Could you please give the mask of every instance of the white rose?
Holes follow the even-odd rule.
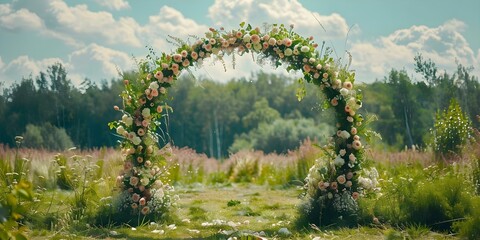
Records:
[[[118,126],[116,130],[118,134],[123,135],[127,132],[126,131],[123,126]]]
[[[139,145],[141,142],[141,138],[137,136],[136,136],[132,138],[132,143],[135,145]]]
[[[142,111],[142,115],[145,119],[146,118],[150,117],[150,109],[148,108],[144,108]]]
[[[159,88],[159,86],[157,82],[155,81],[151,83],[150,82],[149,88],[151,89],[155,89],[155,90]]]
[[[340,90],[340,94],[345,97],[348,96],[349,92],[349,90],[345,88],[341,88]]]
[[[291,56],[293,53],[292,49],[290,48],[286,48],[284,52],[285,56]]]
[[[302,46],[300,50],[300,51],[305,53],[310,51],[310,48],[307,46]]]
[[[342,157],[346,154],[346,150],[345,149],[341,149],[339,152],[340,156],[342,156]]]
[[[340,132],[339,136],[344,139],[348,139],[350,137],[350,133],[348,133],[348,132],[344,130]]]
[[[249,43],[251,39],[251,36],[249,34],[245,34],[243,37],[243,41],[246,43]]]
[[[127,125],[125,126],[131,126],[133,122],[133,119],[127,115],[123,115],[122,117],[122,121]]]
[[[345,161],[340,155],[339,155],[335,158],[334,163],[337,167],[343,166],[341,165],[344,165]]]

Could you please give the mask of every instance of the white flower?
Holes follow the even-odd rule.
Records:
[[[345,149],[341,149],[339,152],[340,156],[343,156],[341,157],[345,156],[346,152],[346,150]]]
[[[159,88],[159,86],[157,82],[155,81],[151,83],[150,82],[149,88],[151,89],[155,89],[155,90]]]
[[[310,61],[308,62],[312,64],[317,60],[315,58],[311,58],[307,61]]]
[[[262,49],[262,45],[259,43],[255,43],[253,46],[256,51],[260,51]]]
[[[251,39],[251,37],[248,33],[243,36],[243,40],[245,43],[249,43]]]
[[[340,94],[345,97],[348,96],[349,92],[349,90],[345,88],[341,88],[340,90]]]
[[[344,139],[348,139],[350,137],[350,133],[348,131],[342,130],[343,131],[339,131],[339,133],[337,135],[342,138]]]
[[[123,126],[118,126],[116,130],[118,134],[123,135],[127,132],[126,131]]]
[[[292,49],[290,48],[286,48],[284,52],[285,56],[291,56],[293,53]]]
[[[350,162],[354,163],[356,160],[356,158],[354,154],[352,152],[349,156],[349,158]]]
[[[275,38],[271,38],[268,40],[268,44],[272,46],[276,45],[276,39]]]
[[[131,126],[133,122],[133,118],[129,117],[128,115],[124,114],[122,117],[122,123],[123,121],[126,125],[127,126]]]
[[[339,155],[335,158],[334,163],[337,167],[343,166],[341,165],[344,165],[345,161],[340,155]]]
[[[372,180],[368,178],[360,177],[359,176],[358,181],[359,185],[363,187],[365,189],[372,189],[374,187],[373,184]]]
[[[142,116],[145,118],[149,118],[150,116],[150,109],[148,108],[144,108],[142,111]]]
[[[132,143],[135,145],[139,145],[141,142],[141,138],[137,136],[135,136],[134,138],[133,136]]]
[[[310,51],[310,48],[307,46],[302,46],[300,50],[300,51],[305,53]]]

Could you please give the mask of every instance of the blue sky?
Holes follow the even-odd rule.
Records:
[[[117,72],[135,68],[133,57],[142,59],[148,52],[145,46],[151,46],[158,52],[169,52],[175,47],[166,41],[168,35],[184,38],[189,34],[202,35],[210,26],[217,27],[223,26],[227,29],[235,28],[244,20],[260,27],[264,23],[275,23],[294,24],[296,31],[305,36],[313,35],[318,43],[326,40],[326,45],[334,48],[338,58],[345,58],[345,50],[353,55],[351,69],[357,71],[357,81],[368,82],[383,78],[391,68],[406,69],[414,78],[421,79],[413,73],[413,58],[418,52],[435,61],[440,68],[450,72],[455,71],[455,61],[475,68],[474,73],[480,77],[480,1],[476,0],[405,0],[401,1],[367,0],[362,1],[348,0],[327,1],[323,0],[187,0],[129,1],[123,0],[0,0],[0,81],[8,85],[30,74],[35,76],[49,65],[59,61],[65,65],[73,82],[78,85],[85,77],[97,82],[119,76]],[[286,74],[284,69],[275,70],[269,65],[260,66],[252,61],[250,57],[237,58],[236,69],[229,67],[225,73],[221,64],[208,63],[193,74],[222,81],[241,76],[249,77],[252,72],[260,70]]]

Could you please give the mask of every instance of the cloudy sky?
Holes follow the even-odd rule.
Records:
[[[316,42],[334,48],[336,58],[345,58],[345,51],[351,52],[353,59],[351,69],[357,71],[357,81],[368,82],[383,78],[391,68],[404,69],[413,74],[413,58],[418,52],[435,61],[441,68],[453,73],[456,61],[475,68],[475,74],[480,77],[480,0],[408,0],[396,1],[374,0],[338,0],[334,1],[318,0],[173,0],[140,1],[113,0],[0,0],[0,82],[8,84],[21,80],[23,76],[36,75],[55,62],[59,62],[66,66],[69,76],[76,85],[86,78],[99,82],[104,79],[118,78],[118,72],[135,68],[134,58],[143,58],[148,52],[147,46],[152,47],[157,53],[173,51],[174,46],[166,41],[169,35],[187,39],[187,35],[203,35],[210,26],[217,27],[223,26],[227,29],[237,28],[240,22],[245,21],[257,26],[267,23],[294,24],[296,31],[305,36],[314,36]],[[270,72],[285,73],[284,69],[275,70],[269,65],[259,66],[248,57],[237,58],[235,70],[227,61],[227,71],[218,63],[210,63],[193,74],[222,81],[241,76],[249,77],[251,73],[262,69]]]

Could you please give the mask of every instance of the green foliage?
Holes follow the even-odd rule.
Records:
[[[456,232],[458,232],[459,236],[463,238],[464,239],[474,240],[475,239],[480,239],[480,228],[477,226],[480,226],[480,198],[476,198],[472,205],[472,207],[469,214],[466,216],[466,220],[454,223],[454,228]]]
[[[31,148],[42,148],[52,150],[65,150],[70,148],[74,146],[74,145],[71,139],[63,128],[59,128],[54,126],[49,123],[45,123],[39,126],[31,124],[26,125],[26,130],[23,135],[24,139],[24,146]]]
[[[246,146],[252,146],[253,149],[262,150],[267,153],[274,152],[281,153],[285,153],[289,150],[293,150],[297,148],[303,140],[307,138],[321,140],[326,139],[328,135],[330,135],[332,131],[330,126],[329,128],[327,124],[316,125],[312,119],[307,119],[302,118],[298,119],[278,119],[269,124],[267,123],[261,123],[258,127],[247,134],[243,134],[237,137],[230,149],[231,152],[237,152]]]
[[[473,187],[468,178],[463,175],[458,173],[453,167],[448,167],[444,168],[433,166],[423,169],[420,165],[414,166],[399,166],[396,170],[389,172],[388,179],[383,182],[382,186],[383,194],[377,201],[373,209],[374,214],[381,222],[385,222],[396,226],[417,225],[429,227],[431,229],[445,231],[451,231],[453,223],[460,220],[472,213],[471,212],[474,197],[472,194]]]
[[[433,131],[433,147],[437,157],[446,157],[460,154],[464,146],[471,137],[471,122],[465,114],[456,100],[452,98],[448,110],[437,113]]]

